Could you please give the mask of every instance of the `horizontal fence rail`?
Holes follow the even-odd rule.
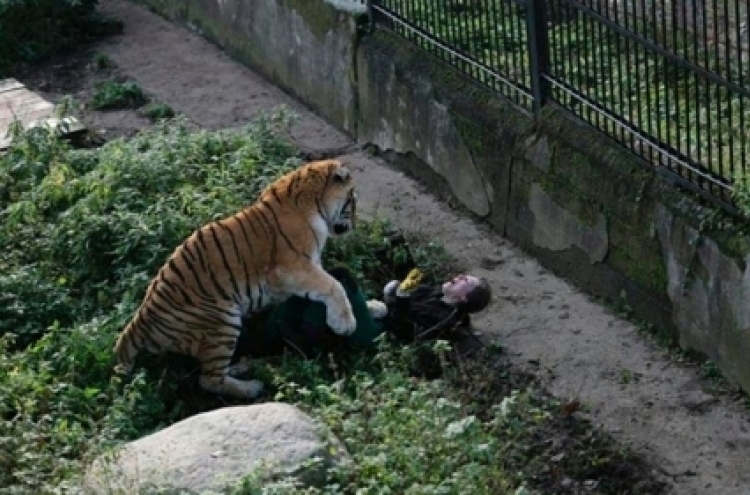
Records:
[[[731,209],[732,185],[738,174],[750,174],[750,9],[746,0],[370,0],[369,7],[374,22],[403,36],[526,110],[535,112],[550,101],[574,114],[663,171],[676,182],[689,187]]]

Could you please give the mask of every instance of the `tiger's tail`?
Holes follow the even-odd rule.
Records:
[[[115,344],[114,351],[117,362],[114,369],[117,374],[129,374],[132,370],[135,359],[141,348],[138,344],[136,336],[138,323],[140,319],[140,315],[136,315],[127,325],[118,338]]]

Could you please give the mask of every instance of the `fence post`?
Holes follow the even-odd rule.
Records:
[[[531,88],[533,100],[532,107],[535,114],[546,104],[549,96],[549,81],[543,76],[548,72],[549,64],[549,47],[547,13],[547,0],[527,0],[527,20],[529,36],[529,49],[531,68]]]
[[[373,7],[374,0],[366,0],[366,4],[368,20],[368,33],[372,33],[374,31],[375,23]]]

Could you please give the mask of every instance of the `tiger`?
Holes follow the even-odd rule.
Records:
[[[348,336],[355,331],[356,321],[342,285],[322,268],[321,256],[328,238],[343,235],[355,228],[357,196],[353,177],[348,167],[335,158],[310,162],[284,175],[264,189],[255,203],[228,217],[208,223],[197,230],[178,246],[150,282],[140,306],[118,337],[114,349],[117,374],[132,373],[135,358],[142,348],[156,354],[173,352],[198,358],[200,365],[199,385],[204,391],[239,398],[255,398],[264,390],[260,380],[240,380],[234,376],[248,370],[246,366],[230,365],[242,327],[242,318],[294,295],[325,303],[327,324],[337,335]]]

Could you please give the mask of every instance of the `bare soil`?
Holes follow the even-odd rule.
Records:
[[[230,59],[226,54],[194,33],[166,21],[146,9],[123,0],[101,0],[103,12],[124,22],[124,32],[94,46],[17,74],[21,81],[54,102],[70,94],[83,104],[91,98],[95,81],[113,76],[134,79],[155,100],[164,102],[202,128],[216,129],[243,125],[259,113],[284,104],[301,116],[291,136],[307,156],[343,156],[357,173],[363,212],[385,214],[403,228],[440,241],[469,270],[490,280],[497,296],[489,309],[473,320],[484,342],[501,344],[506,350],[507,363],[497,373],[512,373],[538,383],[565,404],[574,404],[576,422],[569,422],[566,415],[539,436],[562,446],[554,458],[587,443],[615,453],[622,447],[635,454],[608,465],[608,472],[591,471],[591,483],[573,482],[563,474],[541,476],[538,486],[543,493],[661,493],[661,481],[667,492],[688,495],[737,495],[750,493],[750,415],[734,391],[702,376],[700,367],[659,346],[639,328],[548,271],[508,241],[438,199],[417,182],[360,149],[353,141],[258,75]],[[81,107],[80,116],[92,132],[87,137],[93,145],[116,136],[130,136],[151,122],[134,110],[95,112]],[[94,52],[106,54],[114,63],[114,70],[96,71],[92,63]],[[620,476],[612,491],[601,491],[602,483]]]

